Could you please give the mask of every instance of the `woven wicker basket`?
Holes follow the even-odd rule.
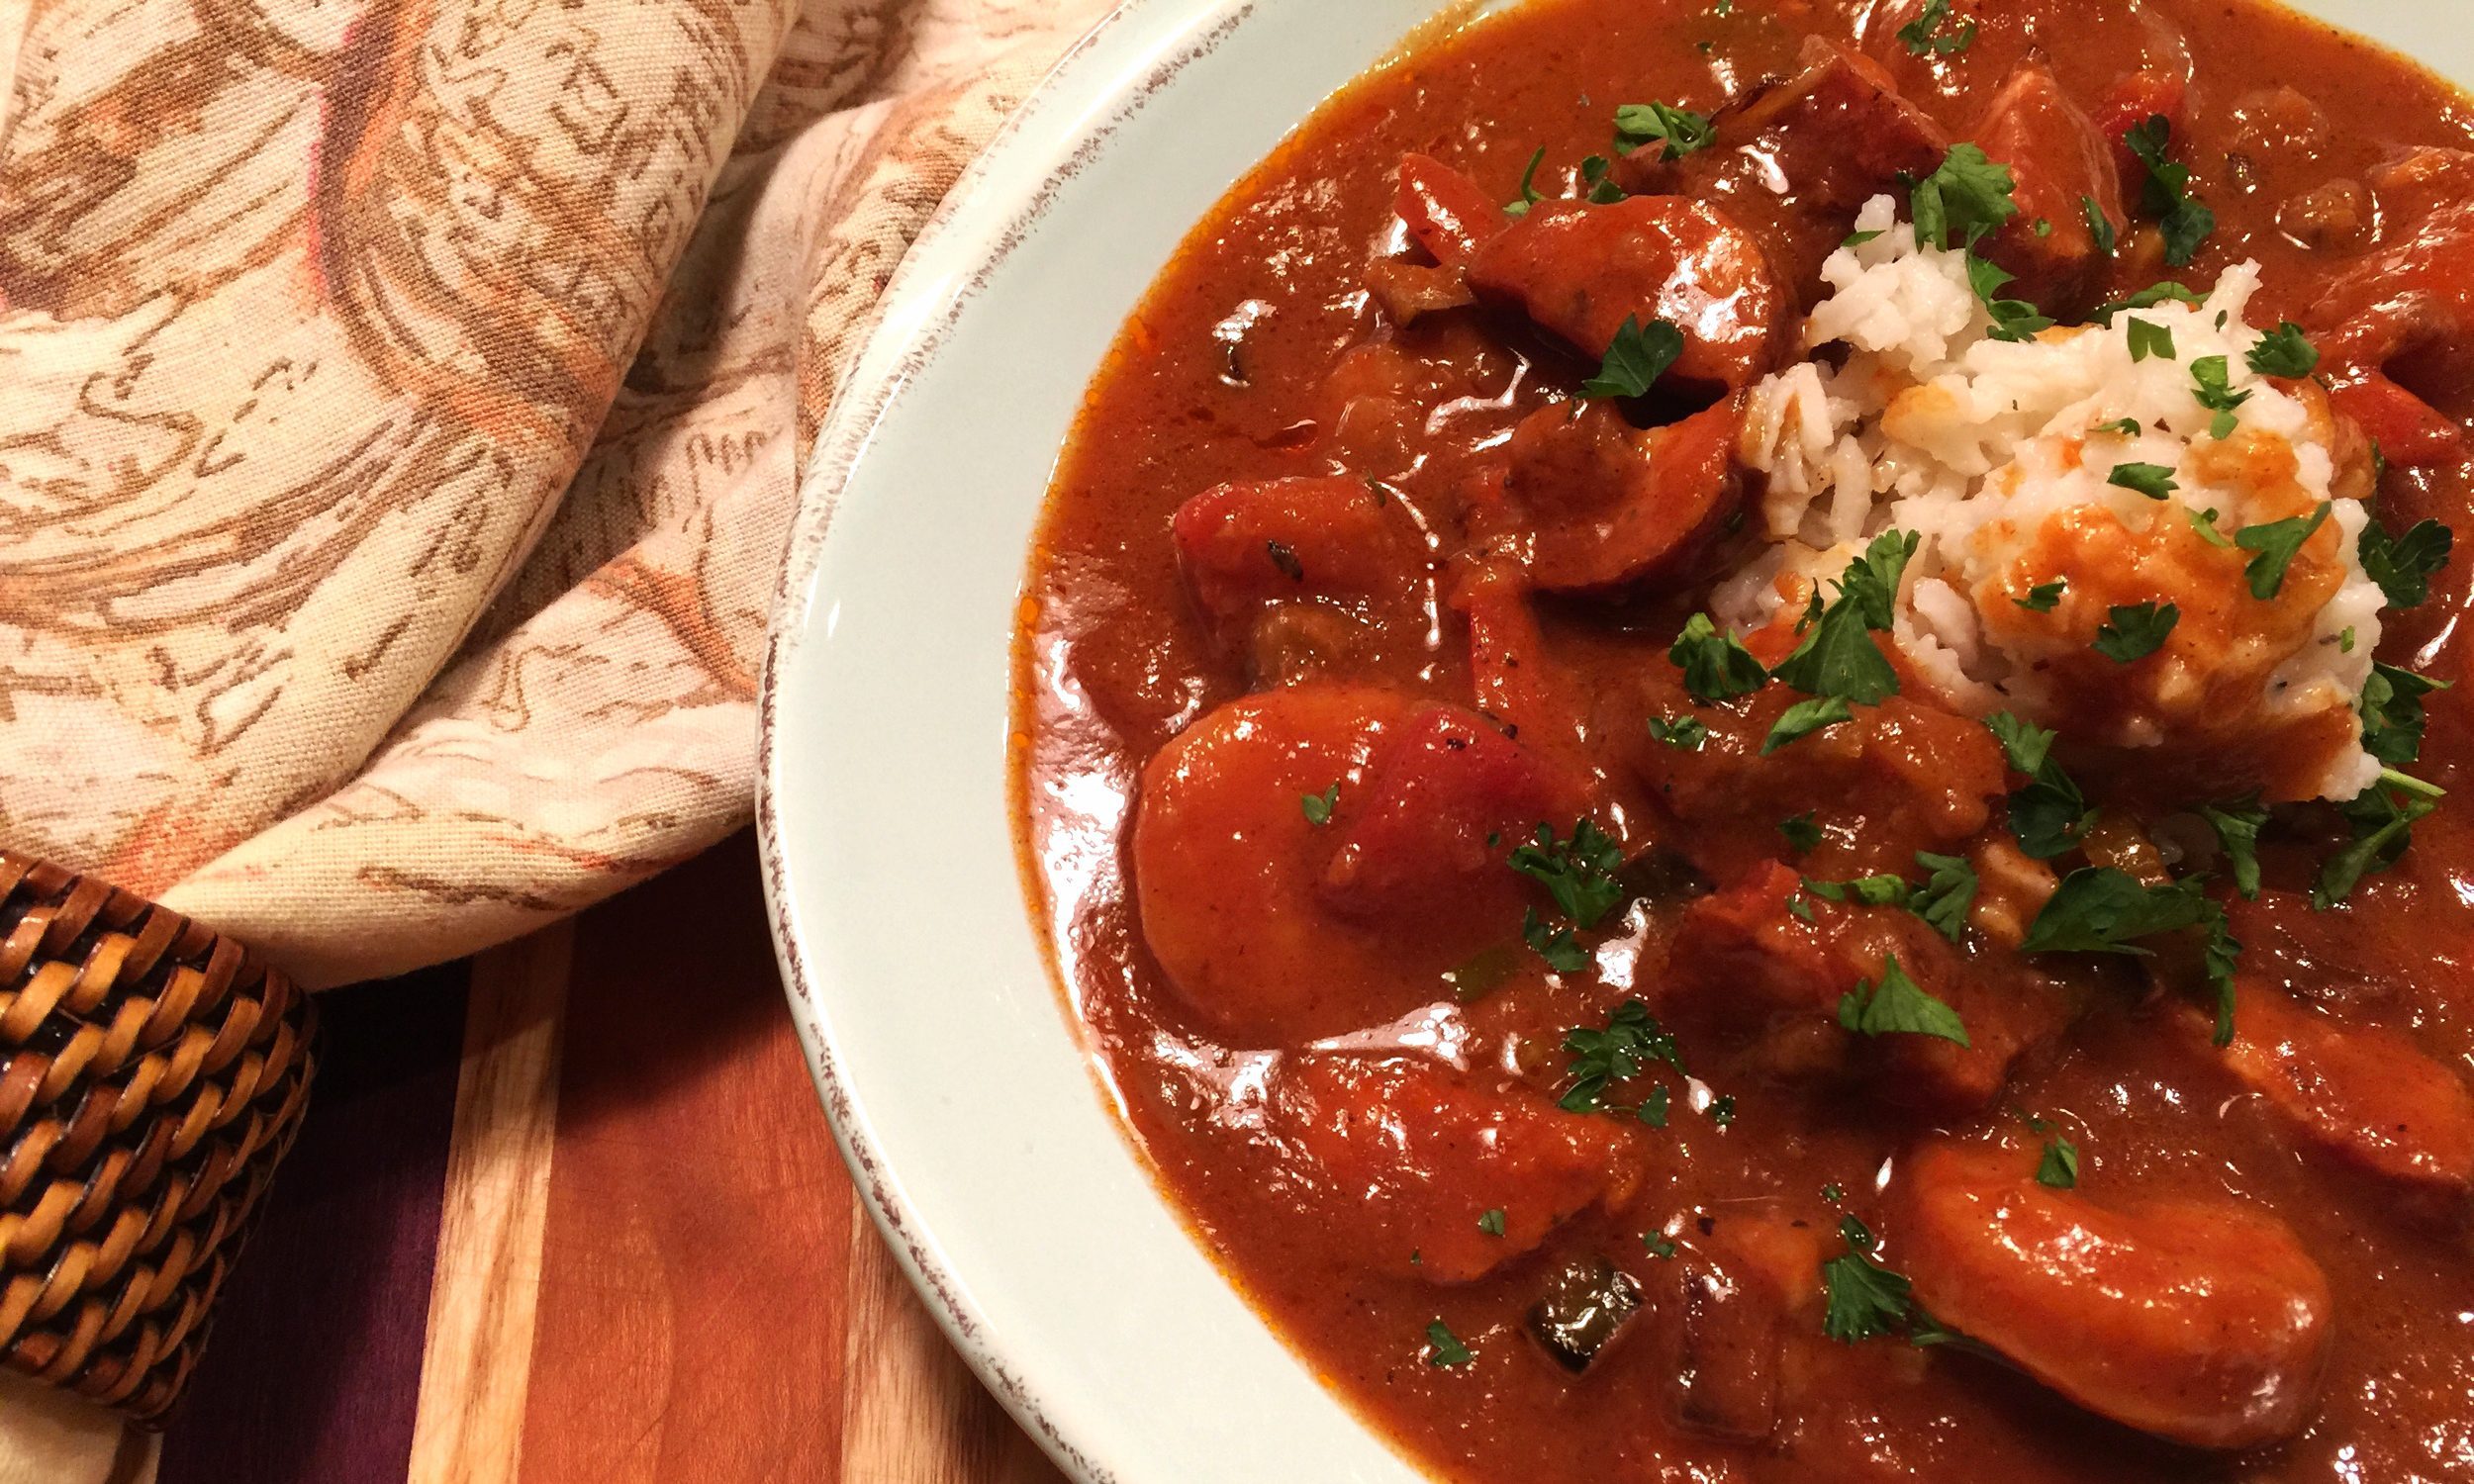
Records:
[[[0,1351],[12,1370],[81,1394],[146,1424],[159,1421],[179,1397],[200,1351],[217,1295],[272,1172],[298,1128],[312,1076],[313,1014],[306,996],[228,938],[105,883],[0,850],[0,1125],[9,1138],[0,1183]]]

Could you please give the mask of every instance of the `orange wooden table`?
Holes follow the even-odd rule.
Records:
[[[1054,1484],[1060,1477],[952,1355],[860,1211],[793,1039],[763,918],[752,836],[741,834],[698,861],[561,926],[469,963],[329,996],[326,1067],[304,1133],[247,1252],[192,1398],[164,1441],[162,1484],[650,1484],[654,1483]]]

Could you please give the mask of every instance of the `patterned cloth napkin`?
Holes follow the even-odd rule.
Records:
[[[1106,0],[42,0],[0,8],[0,73],[14,79],[0,118],[0,843],[101,876],[226,929],[314,986],[395,973],[514,937],[689,857],[745,821],[751,805],[757,673],[799,468],[895,263],[1005,114]],[[118,1433],[16,1405],[0,1480],[105,1477]]]

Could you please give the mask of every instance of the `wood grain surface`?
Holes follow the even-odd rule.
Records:
[[[1057,1484],[1061,1477],[954,1357],[875,1235],[842,1168],[785,1012],[761,907],[752,839],[744,835],[575,921],[456,968],[329,996],[330,1074],[243,1266],[194,1398],[164,1442],[162,1484]]]

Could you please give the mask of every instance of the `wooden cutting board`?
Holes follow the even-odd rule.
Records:
[[[418,1484],[1057,1484],[1061,1477],[953,1356],[865,1220],[831,1140],[785,1012],[761,905],[752,836],[745,835],[567,924],[469,963],[330,995],[324,1072],[307,1126],[246,1253],[189,1403],[164,1440],[162,1484],[361,1484],[404,1478]]]

